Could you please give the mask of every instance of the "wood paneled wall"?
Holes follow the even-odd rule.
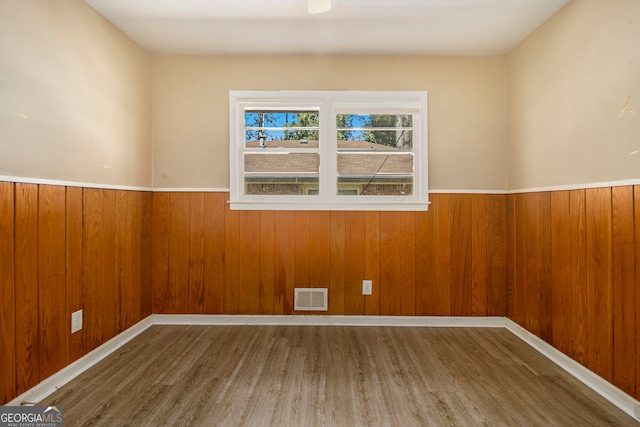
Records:
[[[329,287],[329,315],[401,315],[506,316],[507,195],[432,194],[429,212],[230,211],[228,207],[228,193],[159,193],[153,193],[153,267],[154,313],[227,314],[293,314],[293,287]],[[362,296],[362,279],[373,279],[373,296]]]
[[[2,301],[0,321],[0,399],[4,404],[124,330],[151,314],[151,221],[152,195],[144,192],[89,189],[58,186],[0,182],[0,297]],[[71,313],[82,308],[84,312],[83,330],[70,334]]]
[[[508,205],[509,228],[507,233],[509,250],[508,293],[508,317],[535,334],[564,353],[636,398],[640,397],[640,259],[640,186],[623,186],[581,190],[548,192],[510,195]]]

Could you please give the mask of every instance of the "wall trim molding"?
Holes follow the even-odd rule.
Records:
[[[187,315],[173,315],[153,314],[153,323],[157,325],[255,325],[286,326],[290,325],[301,326],[387,326],[410,327],[505,327],[505,317],[458,317],[436,316],[350,316],[328,315]]]
[[[575,190],[599,188],[640,185],[640,178],[636,179],[620,180],[617,181],[599,182],[581,184],[561,185],[520,189],[508,190],[506,194],[535,193],[533,192],[545,192],[562,191]]]
[[[20,177],[0,175],[0,181],[18,183],[32,184],[71,187],[120,190],[135,191],[142,191],[149,192],[154,191],[151,187],[131,186],[119,185],[101,184],[69,181],[45,179],[25,177]]]
[[[33,405],[42,400],[120,348],[153,325],[261,325],[285,326],[289,325],[310,326],[383,326],[406,327],[488,327],[505,328],[562,369],[586,385],[611,403],[636,420],[640,421],[640,402],[514,322],[506,317],[393,316],[343,316],[319,315],[177,315],[153,314],[118,335],[6,404],[8,406]]]
[[[29,406],[34,405],[41,401],[54,392],[110,355],[153,325],[153,316],[149,316],[139,322],[93,350],[33,387],[7,403],[6,406]]]
[[[506,318],[504,327],[555,364],[603,397],[633,418],[640,421],[640,401],[636,400],[625,392],[555,348],[551,345],[511,320]]]
[[[218,193],[230,192],[230,188],[211,188],[179,187],[175,188],[159,187],[147,187],[103,184],[58,180],[10,176],[0,175],[0,182],[7,182],[63,186],[88,188],[156,192],[191,192]],[[488,189],[429,189],[428,192],[435,194],[474,194],[503,195],[542,192],[576,190],[611,187],[640,185],[640,178],[634,179],[623,180],[604,182],[538,187],[508,190]]]

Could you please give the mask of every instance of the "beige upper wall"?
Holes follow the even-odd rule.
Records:
[[[102,185],[151,186],[151,176],[150,56],[99,15],[82,0],[17,0],[0,2],[0,153],[0,175],[16,177],[69,181]]]
[[[510,190],[551,186],[576,185],[624,180],[637,180],[640,176],[640,0],[572,0],[562,9],[507,56],[508,166],[507,186]],[[635,113],[623,109],[628,99]]]
[[[464,58],[398,57],[295,56],[277,57],[189,56],[161,56],[152,58],[152,104],[154,147],[153,185],[157,188],[229,188],[229,157],[228,90],[428,90],[429,150],[429,187],[433,189],[452,190],[464,189],[501,190],[505,188],[505,57]]]

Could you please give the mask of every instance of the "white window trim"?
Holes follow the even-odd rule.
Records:
[[[230,208],[241,210],[332,210],[423,211],[428,209],[428,132],[427,91],[229,91],[229,118],[230,140],[229,150],[230,166]],[[244,110],[247,105],[253,108],[271,107],[299,109],[317,107],[320,111],[320,156],[321,166],[320,181],[321,188],[328,188],[332,194],[337,194],[337,146],[322,141],[337,133],[335,121],[321,118],[356,109],[360,112],[379,112],[387,109],[395,113],[404,108],[411,113],[419,112],[414,119],[414,137],[413,151],[414,157],[413,196],[332,196],[326,197],[322,195],[245,195],[243,175],[244,135]]]

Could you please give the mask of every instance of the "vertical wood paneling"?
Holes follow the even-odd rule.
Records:
[[[75,187],[66,187],[66,225],[65,248],[66,281],[65,285],[66,289],[66,318],[70,321],[72,313],[83,308],[83,286],[82,282],[83,264],[83,189]],[[67,334],[68,340],[67,344],[68,352],[67,362],[71,363],[80,358],[83,354],[83,340],[84,330],[82,329],[73,334]]]
[[[153,259],[153,201],[151,192],[145,192],[140,195],[141,209],[140,228],[142,234],[140,242],[141,246],[140,261],[141,288],[140,319],[144,319],[153,313],[153,275],[152,271]]]
[[[570,288],[570,303],[566,306],[570,308],[571,342],[569,348],[574,359],[584,364],[586,363],[587,333],[587,271],[586,266],[587,262],[586,239],[586,190],[575,190],[570,192],[569,222],[570,243],[569,247],[570,259],[568,260],[570,268],[570,277],[567,283]],[[564,286],[557,282],[554,282],[554,287]],[[554,258],[557,253],[553,252]]]
[[[524,252],[523,265],[523,277],[529,282],[524,286],[525,281],[519,282],[523,284],[522,289],[523,300],[520,306],[523,316],[525,328],[536,335],[540,336],[541,330],[540,324],[541,318],[541,309],[542,295],[540,271],[538,269],[538,238],[540,233],[539,226],[539,193],[529,193],[524,196],[523,227],[523,232],[517,239],[523,240],[522,244]]]
[[[636,300],[634,234],[634,189],[630,186],[612,188],[612,280],[613,338],[613,381],[620,388],[631,395],[635,395],[636,389],[636,375],[635,368],[637,356],[635,343],[636,339]]]
[[[435,237],[437,250],[436,255],[436,280],[437,286],[435,294],[436,303],[434,315],[440,315],[447,316],[451,314],[451,260],[452,256],[451,237],[451,197],[447,194],[431,194],[432,207],[435,211],[436,236]]]
[[[512,320],[517,322],[516,309],[517,300],[516,296],[517,282],[517,268],[518,264],[517,253],[517,228],[516,217],[517,213],[516,204],[517,196],[512,194],[507,196],[507,228],[506,232],[507,248],[506,270],[507,290],[506,313],[507,317]]]
[[[636,306],[635,311],[636,315],[636,330],[635,335],[636,343],[636,392],[634,397],[638,400],[640,400],[640,320],[637,316],[640,316],[640,234],[640,185],[636,185],[634,188],[634,209],[635,219],[634,223],[635,235],[635,241],[634,245],[635,253],[635,278],[636,300]]]
[[[0,311],[0,367],[0,403],[4,404],[17,395],[16,388],[16,299],[14,283],[14,232],[15,228],[14,215],[14,183],[0,182],[0,255],[0,298],[3,302],[3,307]]]
[[[539,310],[541,318],[538,323],[540,330],[540,337],[548,343],[552,342],[552,302],[551,255],[549,248],[551,247],[550,200],[550,192],[538,193],[537,234],[535,241],[537,242],[536,251],[536,267],[539,283],[539,290],[540,306]]]
[[[587,260],[587,298],[588,302],[587,325],[587,367],[609,381],[613,380],[612,351],[613,334],[612,305],[612,251],[611,232],[612,228],[611,207],[611,188],[599,188],[586,190],[586,238]]]
[[[436,279],[436,259],[435,222],[434,205],[432,205],[428,211],[416,213],[416,248],[415,255],[416,277],[416,314],[421,316],[432,315],[436,314],[436,309],[435,305],[437,284]]]
[[[400,304],[400,314],[404,316],[413,316],[416,312],[416,268],[415,264],[416,238],[415,212],[400,212],[400,236],[402,249],[399,267],[400,267],[399,280],[397,284],[401,289]]]
[[[400,212],[380,212],[380,315],[391,315],[401,313],[402,307],[402,290],[399,285],[401,274],[402,257],[406,255],[402,246],[401,232],[402,224],[401,225],[402,217]]]
[[[514,263],[513,298],[512,319],[521,326],[528,327],[525,322],[525,312],[524,308],[525,302],[525,284],[527,280],[526,268],[527,264],[526,248],[526,244],[529,240],[525,231],[525,195],[517,193],[514,197],[514,252],[515,250]]]
[[[306,288],[310,287],[310,240],[311,236],[309,227],[310,221],[310,213],[307,211],[296,211],[294,214],[294,222],[295,250],[293,259],[294,265],[294,284],[296,288]]]
[[[103,335],[99,343],[103,343],[116,335],[121,331],[120,326],[120,300],[121,298],[119,285],[116,280],[116,243],[115,239],[116,221],[116,190],[101,190],[103,203],[102,207],[103,227],[101,231],[101,239],[102,245],[101,250],[102,254],[100,258],[103,273],[101,285],[102,289],[102,302],[103,306],[102,315]]]
[[[239,314],[239,275],[241,250],[240,243],[241,212],[227,209],[225,217],[225,253],[224,257],[225,261],[225,276],[223,306],[223,312],[226,314]]]
[[[472,285],[473,281],[472,272],[472,201],[470,195],[458,194],[453,194],[451,197],[451,251],[456,256],[451,258],[451,315],[456,316],[468,316],[472,315]]]
[[[38,359],[38,257],[37,245],[38,235],[38,185],[15,183],[15,286],[16,362],[17,394],[20,394],[37,384],[39,380]]]
[[[260,301],[259,303],[260,291],[259,283],[260,279],[260,211],[243,211],[240,215],[240,246],[239,261],[240,265],[239,290],[239,313],[244,314],[259,314]]]
[[[380,216],[378,212],[365,212],[365,275],[367,279],[372,280],[372,295],[365,297],[365,315],[380,315],[380,309],[380,239],[379,235],[380,227]]]
[[[294,212],[288,211],[279,211],[275,213],[276,259],[275,297],[274,306],[274,314],[293,314],[293,299],[295,279],[294,274],[294,262],[293,262],[295,251],[295,216]]]
[[[136,310],[139,298],[139,277],[134,278],[134,265],[139,264],[134,259],[134,217],[133,212],[135,204],[135,193],[128,191],[117,191],[116,196],[115,246],[116,285],[120,289],[121,301],[120,329],[124,330],[133,324]]]
[[[310,242],[310,287],[315,288],[328,288],[330,293],[332,293],[331,284],[331,222],[330,213],[325,211],[310,212],[310,221],[309,225],[312,238]]]
[[[346,212],[346,228],[347,232],[345,238],[346,271],[345,278],[345,303],[344,314],[355,315],[363,315],[365,310],[364,299],[362,295],[362,282],[365,278],[365,217],[363,212]]]
[[[345,280],[347,268],[346,259],[346,216],[345,212],[330,212],[330,218],[331,228],[330,235],[331,255],[330,278],[330,288],[328,306],[328,314],[345,314]]]
[[[189,293],[188,287],[189,279],[189,267],[190,255],[189,251],[190,237],[189,231],[190,211],[190,193],[173,193],[170,195],[169,208],[169,276],[168,283],[169,287],[168,296],[173,302],[167,305],[166,313],[189,313],[188,303]]]
[[[84,305],[83,312],[84,318],[83,322],[84,352],[88,352],[99,346],[102,342],[103,332],[102,314],[103,310],[103,293],[102,286],[103,280],[102,261],[103,249],[102,240],[103,218],[102,214],[103,204],[101,189],[83,189],[83,205],[84,209],[83,220],[83,287]]]
[[[472,234],[471,238],[472,252],[472,269],[471,306],[472,314],[476,316],[487,316],[487,227],[488,223],[487,216],[487,196],[475,194],[471,196],[472,200],[472,222],[471,226]]]
[[[3,403],[34,386],[141,319],[144,298],[147,315],[151,313],[150,244],[152,209],[151,193],[77,188],[47,185],[0,183],[0,248],[3,253],[0,262],[0,296],[4,297],[0,331],[3,350],[0,354]],[[83,330],[70,334],[71,313],[80,309],[84,311]],[[147,292],[142,291],[146,279]],[[12,377],[5,383],[4,375]]]
[[[571,234],[570,191],[556,191],[551,194],[551,214],[552,218],[551,229],[552,275],[554,285],[552,291],[552,309],[553,331],[552,344],[558,349],[569,356],[573,356],[572,342],[571,335],[573,328],[571,323],[572,289],[571,275],[572,241],[577,238]]]
[[[152,260],[153,307],[153,312],[158,314],[165,313],[167,309],[166,305],[171,304],[169,293],[169,193],[162,193],[158,192],[153,194],[152,203],[152,250],[151,254]]]
[[[486,292],[487,315],[492,316],[507,316],[507,229],[508,225],[507,216],[507,196],[503,195],[487,195],[486,211],[487,217],[486,247],[487,253]]]
[[[224,309],[225,256],[225,219],[227,207],[227,197],[226,193],[206,193],[205,198],[205,233],[204,288],[204,312],[210,314],[218,314],[223,313]]]
[[[60,186],[39,186],[38,207],[38,316],[39,331],[38,358],[40,382],[54,373],[66,366],[67,354],[66,337],[69,332],[66,314],[65,275],[65,188]]]
[[[259,313],[267,315],[274,314],[275,271],[275,215],[274,211],[262,211],[260,214],[260,225],[259,236],[260,242],[259,253],[260,265],[259,269],[260,273],[259,282]]]
[[[205,226],[205,204],[204,193],[191,193],[189,196],[190,215],[189,224],[189,262],[188,285],[188,313],[202,314],[204,311],[204,278],[205,234],[204,230]]]

